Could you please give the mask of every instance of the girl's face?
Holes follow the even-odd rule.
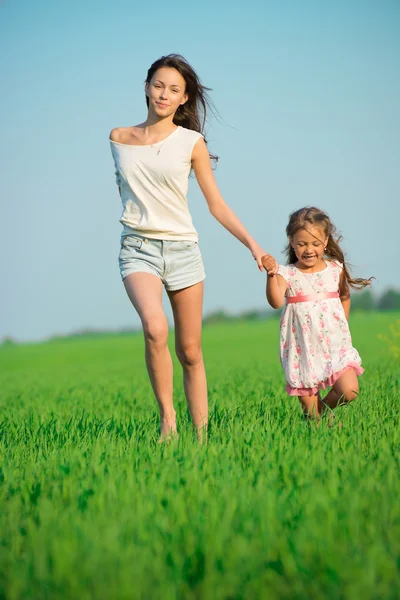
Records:
[[[324,253],[325,247],[328,241],[323,230],[320,228],[310,226],[307,230],[303,229],[295,233],[290,239],[291,245],[301,266],[305,269],[309,269],[318,266],[320,261],[322,261]]]
[[[165,118],[175,114],[180,105],[184,105],[188,98],[186,91],[186,82],[182,76],[176,69],[168,67],[162,67],[155,72],[150,82],[145,84],[145,92],[149,100],[149,110],[161,118]]]

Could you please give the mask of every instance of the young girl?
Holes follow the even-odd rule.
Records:
[[[266,293],[269,304],[275,309],[286,303],[281,318],[280,349],[281,362],[286,376],[288,394],[299,398],[306,416],[319,417],[327,407],[332,409],[342,403],[350,402],[356,398],[359,390],[357,377],[363,373],[360,356],[352,344],[348,323],[350,307],[349,286],[359,289],[371,284],[371,279],[353,279],[348,271],[335,229],[327,214],[318,208],[306,207],[291,214],[286,231],[289,242],[286,249],[288,265],[276,267],[275,259],[269,255],[263,257],[262,262],[267,272],[267,284]],[[319,390],[332,387],[326,397],[322,401]]]
[[[144,329],[146,363],[153,390],[159,405],[161,420],[161,438],[176,434],[176,422],[172,396],[173,384],[172,362],[167,344],[168,326],[162,305],[162,286],[166,288],[174,315],[176,352],[183,369],[184,389],[192,419],[201,439],[203,428],[207,426],[208,412],[206,379],[201,347],[202,312],[204,269],[198,242],[198,234],[193,225],[187,202],[188,177],[192,168],[212,214],[220,223],[249,249],[259,268],[263,270],[261,259],[265,253],[248,232],[223,199],[215,181],[204,134],[204,127],[208,103],[206,90],[194,70],[181,55],[168,55],[154,62],[148,71],[145,84],[147,119],[137,126],[112,129],[110,136],[111,149],[115,165],[117,182],[123,206],[121,221],[123,228],[119,260],[121,275],[128,295],[141,320]]]

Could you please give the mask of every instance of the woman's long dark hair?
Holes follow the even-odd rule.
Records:
[[[175,69],[181,74],[185,81],[186,87],[185,91],[188,96],[187,102],[179,107],[174,116],[173,122],[177,125],[199,132],[204,136],[204,129],[208,110],[213,113],[216,112],[208,95],[210,89],[202,85],[198,76],[192,66],[188,63],[184,57],[178,54],[170,54],[160,58],[152,64],[147,73],[146,83],[149,84],[156,71],[163,67],[167,67]],[[210,153],[210,159],[217,161],[218,157]],[[149,99],[146,95],[146,100],[147,108],[149,105]]]
[[[320,228],[323,232],[325,237],[328,241],[325,250],[325,255],[330,258],[338,261],[343,265],[343,269],[347,286],[350,286],[356,289],[362,289],[370,285],[373,278],[366,279],[360,278],[352,278],[345,260],[344,254],[339,244],[342,238],[337,232],[336,228],[326,213],[315,207],[306,207],[293,212],[290,216],[286,231],[288,238],[293,237],[298,231],[303,230],[308,231],[309,226]],[[287,257],[288,264],[293,264],[298,261],[295,252],[289,240],[285,250]]]

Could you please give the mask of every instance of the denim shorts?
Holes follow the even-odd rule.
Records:
[[[204,265],[197,241],[169,241],[146,238],[135,233],[134,235],[126,235],[121,238],[121,247],[119,257],[119,263],[122,280],[132,273],[149,273],[159,277],[168,291],[176,291],[197,284],[205,279]]]

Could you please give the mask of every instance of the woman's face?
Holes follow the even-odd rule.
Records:
[[[187,101],[188,97],[186,93],[186,83],[183,77],[176,69],[168,67],[162,67],[155,72],[150,82],[145,84],[145,92],[149,100],[149,110],[161,118],[169,117],[177,111],[180,105],[182,105]]]

